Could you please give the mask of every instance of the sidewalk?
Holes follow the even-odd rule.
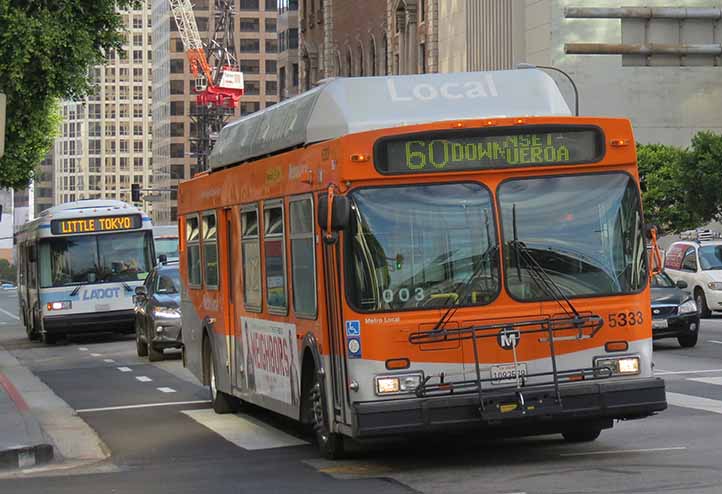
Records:
[[[31,413],[28,405],[10,380],[0,370],[0,469],[13,468],[27,468],[37,464],[50,462],[54,455],[54,449],[38,422]]]

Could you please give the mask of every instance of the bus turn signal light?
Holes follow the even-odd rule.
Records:
[[[519,118],[518,118],[514,120],[514,124],[520,125],[525,123],[525,119]]]
[[[357,163],[368,162],[370,158],[368,155],[362,154],[352,154],[350,158],[350,159],[352,163]]]
[[[613,341],[605,343],[605,349],[607,352],[611,352],[628,351],[628,343],[625,341]]]
[[[612,147],[622,147],[627,146],[631,143],[629,139],[612,139],[610,143]]]
[[[410,367],[410,360],[407,358],[395,358],[386,360],[385,365],[387,370],[397,370],[406,369]]]

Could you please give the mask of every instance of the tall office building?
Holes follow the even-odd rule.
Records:
[[[177,197],[175,189],[180,181],[190,178],[198,171],[193,141],[196,131],[191,115],[196,112],[196,96],[193,89],[195,82],[190,70],[185,51],[167,0],[152,0],[153,36],[153,80],[154,100],[153,104],[154,156],[153,167],[154,187],[161,191],[159,200],[153,202],[153,220],[158,224],[175,222],[177,214]],[[236,56],[245,81],[245,92],[235,113],[229,120],[254,112],[278,102],[277,62],[278,56],[277,23],[278,9],[277,0],[234,0],[234,29],[236,40]],[[215,21],[215,2],[211,0],[195,0],[192,5],[201,39],[206,42]]]
[[[34,207],[34,215],[37,216],[40,212],[53,206],[54,204],[54,149],[51,148],[46,157],[41,163],[38,171],[33,181],[34,193],[33,197]]]
[[[62,106],[63,123],[61,133],[55,144],[54,153],[54,204],[81,199],[108,198],[130,201],[131,183],[139,183],[144,189],[152,185],[151,71],[152,58],[151,45],[151,20],[149,8],[121,12],[126,30],[123,51],[109,53],[106,64],[92,68],[91,77],[96,89],[84,102],[64,102]],[[150,204],[144,204],[146,210],[150,210]]]
[[[299,4],[298,0],[278,0],[278,15],[277,26],[279,51],[278,56],[278,81],[279,101],[299,94],[299,80],[300,76],[299,67],[299,23],[298,12]]]

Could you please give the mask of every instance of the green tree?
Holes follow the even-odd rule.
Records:
[[[102,63],[112,50],[121,48],[122,40],[122,18],[117,9],[127,9],[139,5],[139,0],[0,0],[0,92],[7,93],[7,109],[5,155],[0,160],[0,187],[22,188],[33,178],[36,166],[42,161],[53,142],[59,126],[58,99],[82,98],[90,92],[89,68]]]
[[[0,280],[4,281],[15,282],[16,278],[16,273],[15,266],[11,264],[8,260],[4,259],[0,259]]]
[[[683,163],[684,167],[683,175],[690,199],[690,208],[694,210],[704,223],[718,219],[722,211],[722,136],[709,131],[700,131],[693,137],[688,153],[688,159]]]

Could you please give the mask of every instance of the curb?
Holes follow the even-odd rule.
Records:
[[[0,451],[0,470],[7,469],[23,469],[50,462],[54,456],[54,451],[52,445],[48,444],[40,444],[29,447],[21,447]]]

